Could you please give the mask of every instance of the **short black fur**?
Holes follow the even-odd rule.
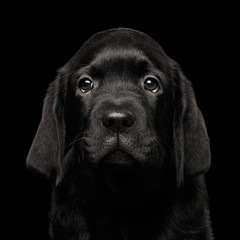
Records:
[[[41,121],[27,158],[27,167],[51,181],[53,185],[52,200],[50,214],[50,236],[52,240],[135,240],[143,239],[150,240],[201,239],[208,240],[213,239],[209,215],[208,198],[204,175],[210,167],[210,152],[209,141],[203,117],[197,105],[191,83],[187,80],[178,64],[166,55],[158,43],[145,34],[135,30],[120,28],[98,33],[91,37],[69,61],[60,69],[56,78],[49,86],[44,103]],[[82,91],[78,83],[83,77],[92,82],[93,87],[87,91]],[[156,84],[156,92],[145,88],[144,81],[153,79]]]

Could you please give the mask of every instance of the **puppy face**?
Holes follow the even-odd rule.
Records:
[[[206,172],[210,165],[210,154],[209,141],[203,117],[197,106],[191,83],[187,80],[177,63],[170,59],[156,42],[144,33],[129,29],[113,29],[98,33],[91,37],[69,61],[59,70],[57,78],[50,85],[45,98],[42,117],[39,127],[28,155],[27,162],[28,167],[43,175],[58,181],[64,177],[66,163],[73,160],[69,150],[73,147],[82,163],[88,164],[94,167],[100,165],[113,167],[118,169],[141,164],[145,167],[161,168],[165,162],[168,167],[167,172],[172,176],[176,175],[177,184],[181,185],[185,177],[192,177]]]
[[[77,71],[75,75],[75,97],[80,103],[82,111],[79,115],[82,118],[78,120],[79,124],[83,123],[82,130],[82,138],[84,149],[88,155],[90,163],[97,164],[103,161],[118,165],[130,165],[136,162],[156,165],[161,166],[165,153],[167,144],[171,126],[170,121],[171,116],[169,96],[169,91],[170,85],[168,76],[155,66],[142,51],[133,48],[127,49],[120,46],[116,49],[105,48],[95,56],[91,62]]]

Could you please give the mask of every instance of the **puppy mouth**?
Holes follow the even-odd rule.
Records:
[[[89,162],[94,166],[101,166],[108,167],[110,166],[115,169],[126,168],[139,163],[145,163],[147,160],[147,149],[150,148],[146,146],[140,147],[135,145],[136,140],[132,136],[120,134],[116,136],[108,136],[104,137],[101,141],[97,139],[97,143],[93,144],[94,140],[89,140],[90,143],[86,142],[85,149],[87,154],[89,154]]]
[[[128,171],[132,169],[136,163],[135,159],[128,153],[120,149],[116,149],[108,153],[102,158],[100,162],[100,166],[108,170],[117,171]]]

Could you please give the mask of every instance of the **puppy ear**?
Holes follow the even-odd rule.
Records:
[[[175,160],[177,176],[177,183],[179,187],[184,181],[184,179],[206,173],[210,166],[210,147],[209,140],[203,116],[197,105],[193,89],[190,82],[188,80],[183,74],[179,66],[176,63],[174,67],[175,77],[175,90],[174,95],[175,101],[174,124],[174,144]]]
[[[44,101],[42,116],[40,123],[31,147],[28,154],[26,163],[28,168],[39,174],[44,177],[49,178],[57,182],[61,179],[62,173],[62,166],[61,161],[63,153],[64,147],[65,132],[64,111],[64,90],[60,82],[61,78],[60,73],[56,80],[49,85]]]

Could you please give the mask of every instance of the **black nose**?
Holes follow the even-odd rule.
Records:
[[[115,112],[111,112],[104,115],[102,121],[104,126],[108,129],[115,133],[123,132],[130,128],[134,123],[135,121],[135,119],[131,112],[117,111]]]

